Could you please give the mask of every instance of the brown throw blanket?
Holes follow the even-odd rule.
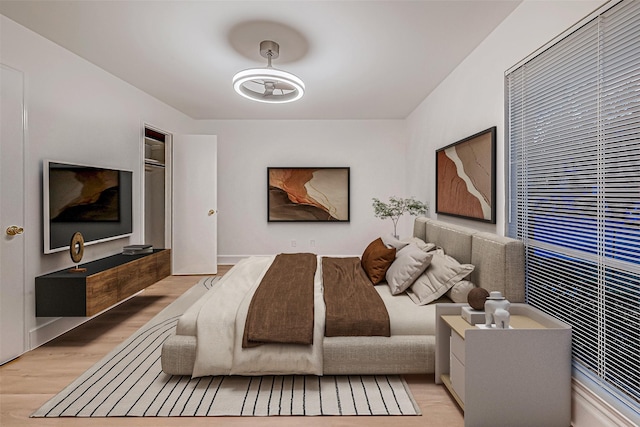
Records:
[[[390,320],[384,303],[364,271],[359,258],[332,258],[324,257],[322,260],[324,296],[326,311],[325,337],[341,336],[390,336]]]
[[[317,263],[316,255],[305,253],[277,255],[255,292],[249,307],[243,337],[243,349],[267,343],[301,344],[306,345],[313,344],[314,306],[314,279]],[[322,261],[324,296],[326,308],[325,336],[390,336],[390,321],[385,305],[361,266],[360,258],[337,258],[323,257]]]
[[[253,347],[265,343],[281,343],[309,345],[313,343],[314,309],[314,280],[317,264],[317,256],[309,253],[298,253],[296,254],[279,254],[272,263],[255,292],[248,310],[243,339],[243,348]]]

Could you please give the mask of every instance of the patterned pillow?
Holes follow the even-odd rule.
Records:
[[[419,248],[416,244],[412,243],[399,250],[395,260],[386,272],[386,279],[391,291],[392,295],[397,295],[405,291],[428,267],[434,254],[433,252],[427,252]]]
[[[369,244],[362,255],[361,262],[362,267],[373,284],[377,284],[385,278],[385,273],[394,260],[396,253],[396,248],[387,248],[380,237]]]
[[[407,291],[408,296],[418,305],[425,305],[438,299],[457,283],[466,277],[476,268],[470,264],[461,264],[452,257],[447,255],[440,249],[435,251],[429,267],[411,286]]]

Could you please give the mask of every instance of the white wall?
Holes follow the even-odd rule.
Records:
[[[30,336],[30,349],[79,324],[84,319],[74,318],[35,318],[34,278],[39,275],[72,266],[68,252],[44,255],[42,233],[41,174],[43,158],[126,169],[134,172],[133,205],[133,236],[129,239],[122,239],[86,247],[83,262],[120,252],[124,244],[141,242],[141,135],[144,122],[174,132],[185,132],[194,124],[191,119],[48,40],[0,15],[1,43],[0,62],[23,72],[25,76],[25,103],[28,117],[25,146],[25,184],[26,204],[25,235],[26,252],[25,297],[26,328]]]
[[[404,170],[407,140],[404,120],[370,121],[309,121],[305,120],[219,121],[198,121],[196,133],[213,134],[218,135],[218,246],[220,263],[229,263],[248,255],[261,255],[282,252],[305,251],[335,255],[360,255],[368,243],[383,232],[392,233],[392,224],[373,217],[372,197],[386,198],[392,195],[405,196],[405,181]],[[267,223],[267,170],[268,166],[276,167],[335,166],[350,166],[350,223]],[[409,228],[400,229],[401,234],[411,233]],[[291,240],[297,240],[296,248],[291,247]],[[310,246],[310,240],[315,240],[315,247]]]
[[[408,192],[430,201],[432,217],[499,234],[505,234],[505,219],[504,80],[505,71],[550,41],[597,8],[606,1],[550,1],[526,0],[491,33],[412,113],[407,120],[409,142],[407,154]],[[497,220],[495,225],[443,215],[435,215],[435,150],[448,145],[492,126],[497,126],[497,174],[496,178],[497,208]]]
[[[420,194],[425,170],[433,178],[435,163],[435,150],[495,125],[498,129],[497,140],[497,225],[492,225],[443,215],[439,215],[439,219],[501,234],[505,233],[505,177],[504,72],[549,42],[606,2],[602,0],[590,1],[548,1],[526,0],[469,55],[421,104],[407,119],[409,142],[407,152],[408,192],[414,192],[422,198],[430,200],[432,207],[435,202],[435,186],[431,180],[426,192]],[[576,427],[596,427],[634,425],[587,389],[574,380],[572,403],[572,425]]]

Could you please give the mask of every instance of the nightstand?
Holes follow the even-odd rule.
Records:
[[[466,427],[493,426],[517,427],[521,426],[569,427],[571,419],[571,330],[570,326],[526,304],[511,304],[511,329],[484,329],[466,322],[461,316],[461,308],[467,304],[437,304],[436,309],[436,342],[435,375],[436,383],[443,384],[463,410]]]

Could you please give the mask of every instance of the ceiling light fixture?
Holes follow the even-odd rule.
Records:
[[[266,67],[249,69],[238,72],[233,78],[233,85],[236,92],[242,96],[251,100],[268,103],[284,103],[296,101],[304,95],[305,87],[304,82],[296,76],[286,71],[273,68],[270,61],[279,57],[279,44],[269,40],[260,42],[260,53],[262,57],[266,58],[268,62]]]

